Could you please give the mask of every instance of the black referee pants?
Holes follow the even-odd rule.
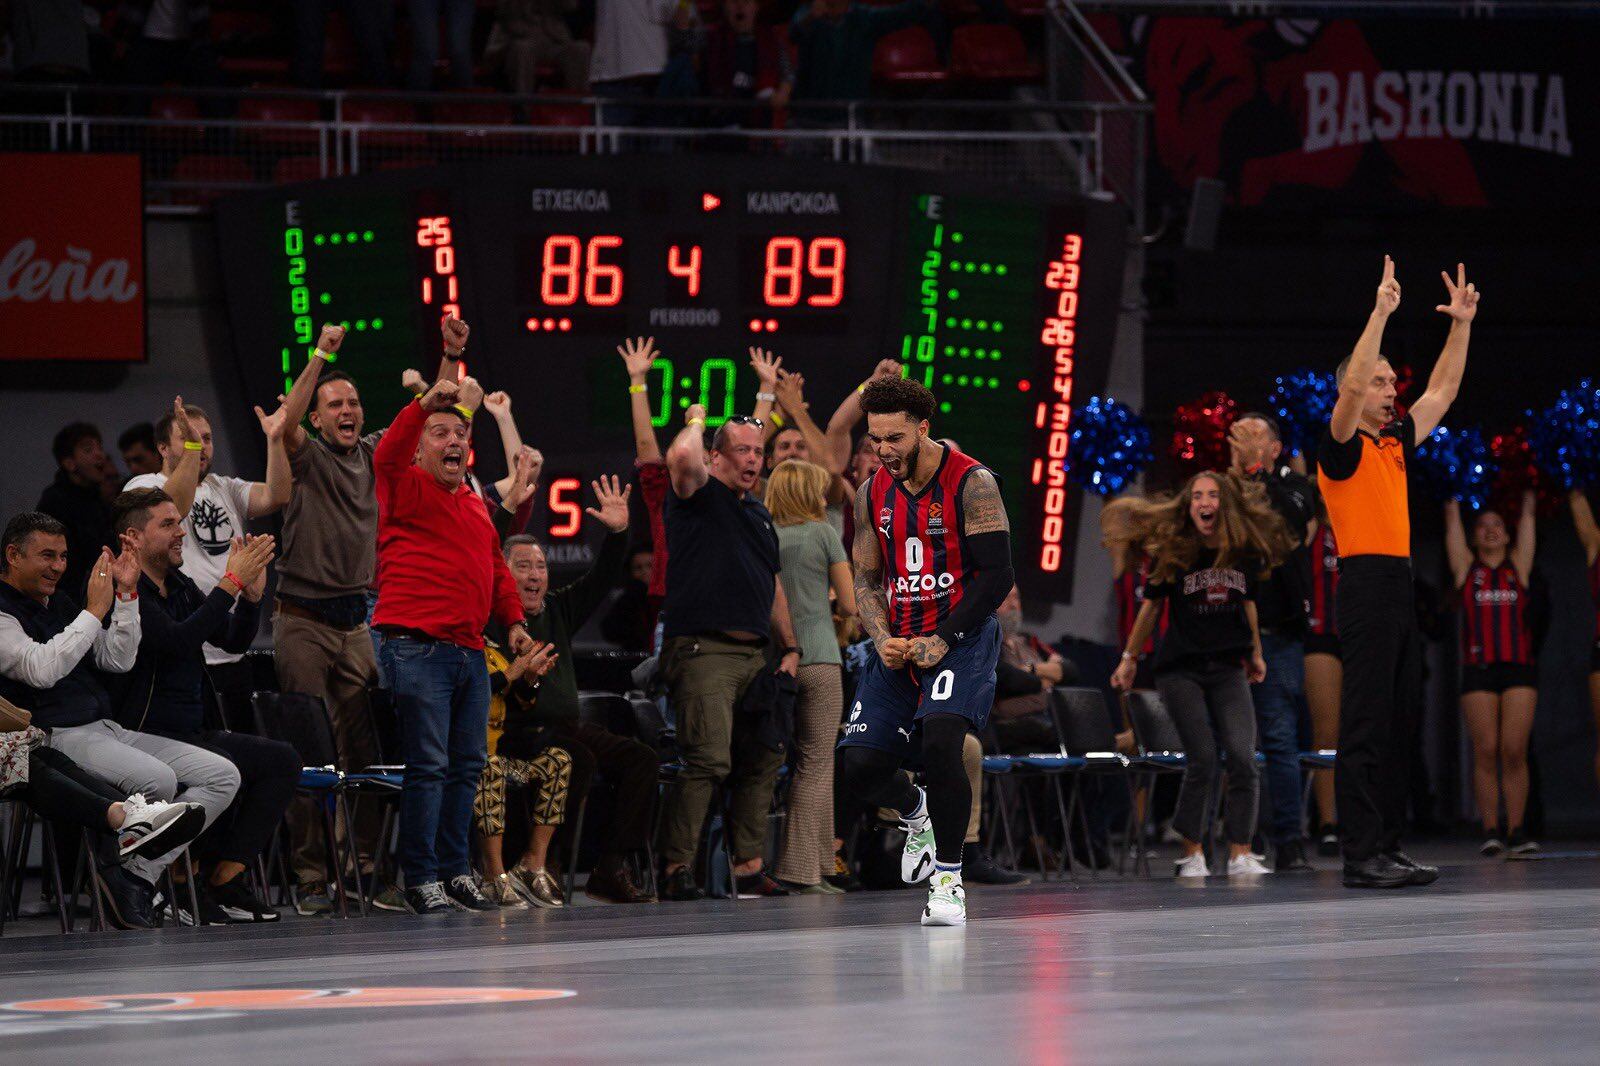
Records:
[[[1335,785],[1344,859],[1359,862],[1399,847],[1409,794],[1410,754],[1419,734],[1422,701],[1421,650],[1409,559],[1365,554],[1341,560],[1336,609],[1343,667],[1339,738]]]

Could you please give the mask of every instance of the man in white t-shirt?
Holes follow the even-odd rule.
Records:
[[[266,481],[258,482],[212,473],[213,435],[207,414],[195,405],[184,405],[180,396],[156,426],[156,439],[163,463],[162,473],[141,475],[129,480],[124,490],[147,487],[164,488],[184,514],[183,571],[205,594],[215,587],[226,572],[226,563],[233,539],[245,535],[247,521],[278,511],[291,499],[292,481],[283,439],[287,423],[282,407],[268,416],[260,407],[254,408],[268,443]],[[205,651],[208,666],[236,662],[242,657],[207,645]]]

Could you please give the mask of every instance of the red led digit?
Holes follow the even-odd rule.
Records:
[[[586,258],[587,274],[584,281],[584,298],[587,305],[597,307],[610,307],[619,303],[623,295],[624,273],[620,266],[601,262],[599,257],[602,250],[622,247],[623,241],[620,236],[610,235],[593,236],[588,243]]]
[[[668,251],[668,270],[671,275],[686,279],[688,297],[693,298],[699,296],[701,281],[702,248],[698,245],[691,245],[685,262],[681,247],[673,244]]]
[[[801,295],[801,275],[803,260],[803,243],[798,237],[773,237],[766,246],[763,298],[767,305],[773,307],[793,307],[799,303]]]
[[[807,298],[807,304],[817,307],[836,307],[841,303],[844,292],[844,272],[846,249],[844,239],[826,237],[813,240],[807,252],[807,271],[815,278],[827,280],[829,284],[829,292],[814,294]]]
[[[431,276],[425,277],[421,280],[422,300],[423,304],[431,304],[433,301],[433,280]]]
[[[553,480],[550,486],[548,497],[548,506],[552,519],[549,529],[549,536],[559,538],[568,538],[576,535],[581,527],[582,511],[580,504],[571,498],[581,495],[581,481],[576,478],[566,477]],[[555,516],[563,516],[559,525],[555,520]]]
[[[579,278],[582,247],[579,238],[569,235],[554,235],[546,239],[542,256],[540,290],[541,301],[548,306],[570,306],[578,301],[581,283]]]

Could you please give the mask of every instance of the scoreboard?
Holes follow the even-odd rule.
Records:
[[[382,426],[408,399],[398,382],[408,366],[431,375],[439,357],[439,317],[456,313],[473,327],[467,366],[486,388],[508,391],[523,437],[547,457],[541,530],[553,543],[552,563],[574,556],[561,547],[589,539],[579,500],[589,477],[628,469],[633,455],[626,377],[614,347],[628,336],[653,335],[662,354],[649,380],[652,415],[664,446],[691,403],[705,404],[711,427],[755,405],[747,348],[768,347],[806,378],[806,398],[819,425],[882,357],[895,357],[940,400],[933,435],[952,439],[999,474],[1011,514],[1017,570],[1034,598],[1070,599],[1071,560],[1080,499],[1062,470],[1074,404],[1104,388],[1119,306],[1126,224],[1120,207],[1100,200],[976,183],[931,172],[742,157],[532,158],[399,171],[283,187],[233,198],[218,206],[218,232],[241,387],[252,403],[275,396],[299,372],[323,322],[343,323],[350,330],[337,366],[360,384],[369,427]],[[499,442],[485,418],[475,431],[476,461],[486,478],[504,473]]]

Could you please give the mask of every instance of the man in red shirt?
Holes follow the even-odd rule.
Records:
[[[473,798],[486,758],[486,732],[490,693],[482,633],[491,618],[508,627],[512,651],[519,655],[530,646],[517,591],[482,499],[465,484],[472,407],[461,401],[482,395],[475,382],[447,373],[423,396],[402,410],[375,451],[373,461],[379,504],[378,602],[372,622],[384,635],[381,657],[402,724],[406,770],[401,804],[400,861],[407,903],[419,915],[456,909],[493,910],[496,906],[482,895],[470,873],[468,844]],[[446,327],[448,350],[461,351],[467,334],[465,324],[450,320]]]

